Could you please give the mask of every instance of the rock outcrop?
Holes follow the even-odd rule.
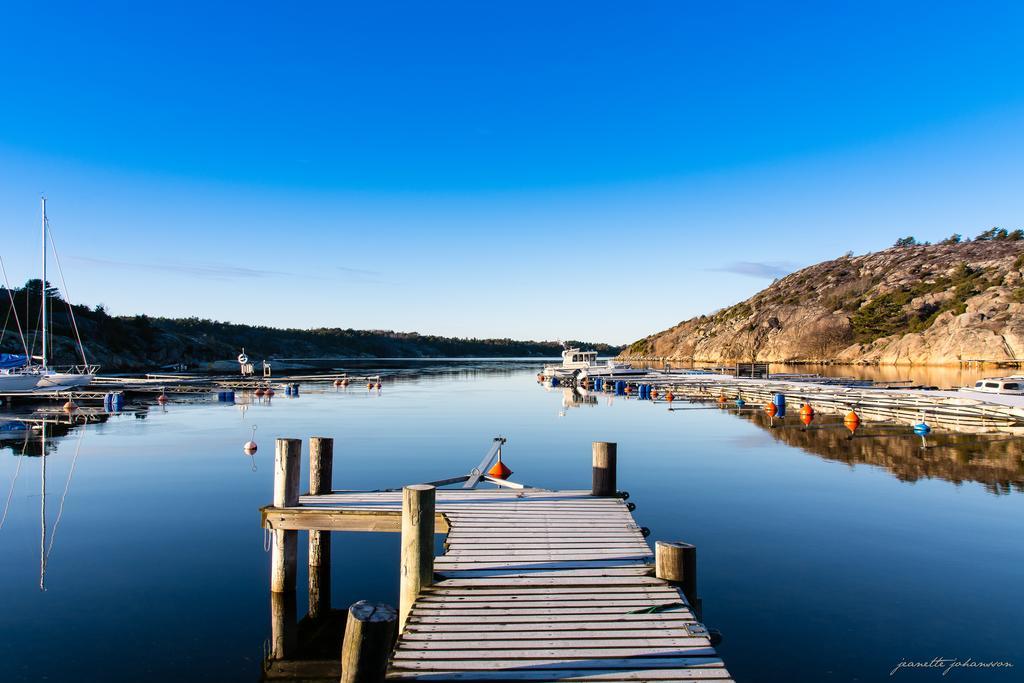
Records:
[[[956,364],[964,360],[1000,361],[1024,358],[1024,240],[977,240],[963,243],[903,246],[861,256],[848,256],[807,267],[778,280],[748,300],[712,314],[686,320],[672,328],[632,343],[622,354],[623,358],[729,363],[738,361],[871,363],[876,364]]]

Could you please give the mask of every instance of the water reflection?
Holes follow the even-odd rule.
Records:
[[[902,481],[913,482],[922,479],[938,478],[954,483],[979,482],[993,495],[1024,491],[1024,439],[998,434],[972,434],[940,431],[922,437],[904,425],[874,422],[860,422],[852,431],[841,416],[816,414],[810,424],[804,424],[798,413],[782,419],[771,416],[759,408],[743,410],[729,409],[740,417],[763,428],[776,440],[822,458],[851,465],[866,464],[884,468]]]

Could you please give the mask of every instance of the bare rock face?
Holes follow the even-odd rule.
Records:
[[[755,361],[780,362],[832,362],[886,364],[956,364],[963,360],[1000,360],[1024,358],[1024,241],[994,240],[949,244],[896,247],[868,255],[845,257],[811,266],[784,277],[748,300],[706,316],[686,320],[672,328],[633,343],[623,353],[622,358],[720,362]]]

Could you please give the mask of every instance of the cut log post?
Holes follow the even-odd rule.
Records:
[[[682,542],[656,541],[656,576],[681,588],[687,600],[693,608],[699,609],[699,600],[697,594],[697,551],[694,545]]]
[[[301,441],[297,439],[277,439],[275,452],[274,497],[274,507],[297,507],[299,502],[299,486],[301,447]],[[272,551],[271,584],[272,592],[294,591],[296,583],[297,561],[297,531],[275,530]]]
[[[301,439],[284,439],[278,438],[275,445],[274,496],[273,503],[275,507],[294,507],[299,505],[299,499],[301,446]]]
[[[343,638],[341,658],[341,683],[379,683],[384,681],[388,661],[396,636],[397,613],[390,605],[360,601],[353,604],[349,609]]]
[[[413,604],[423,587],[433,585],[434,551],[435,501],[436,490],[434,486],[425,484],[405,486],[403,490],[401,549],[399,623],[399,631],[403,631]]]
[[[333,439],[326,437],[311,437],[309,445],[310,469],[309,493],[313,495],[329,494],[332,490],[333,478]]]
[[[608,497],[615,496],[617,492],[616,470],[617,444],[609,442],[592,442],[592,496]]]
[[[331,531],[310,530],[308,546],[308,582],[309,616],[315,619],[328,613],[330,609],[331,595],[330,573],[331,555]],[[313,495],[321,495],[331,493],[333,486],[333,439],[325,437],[311,437],[309,445],[310,466],[309,471],[309,492]]]

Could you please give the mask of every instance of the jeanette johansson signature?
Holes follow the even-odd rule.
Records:
[[[955,669],[1013,669],[1014,663],[1007,661],[978,661],[971,658],[962,659],[943,657],[936,657],[931,660],[925,661],[902,660],[891,670],[889,675],[893,676],[904,669],[932,669],[941,670],[941,675],[945,676]]]

